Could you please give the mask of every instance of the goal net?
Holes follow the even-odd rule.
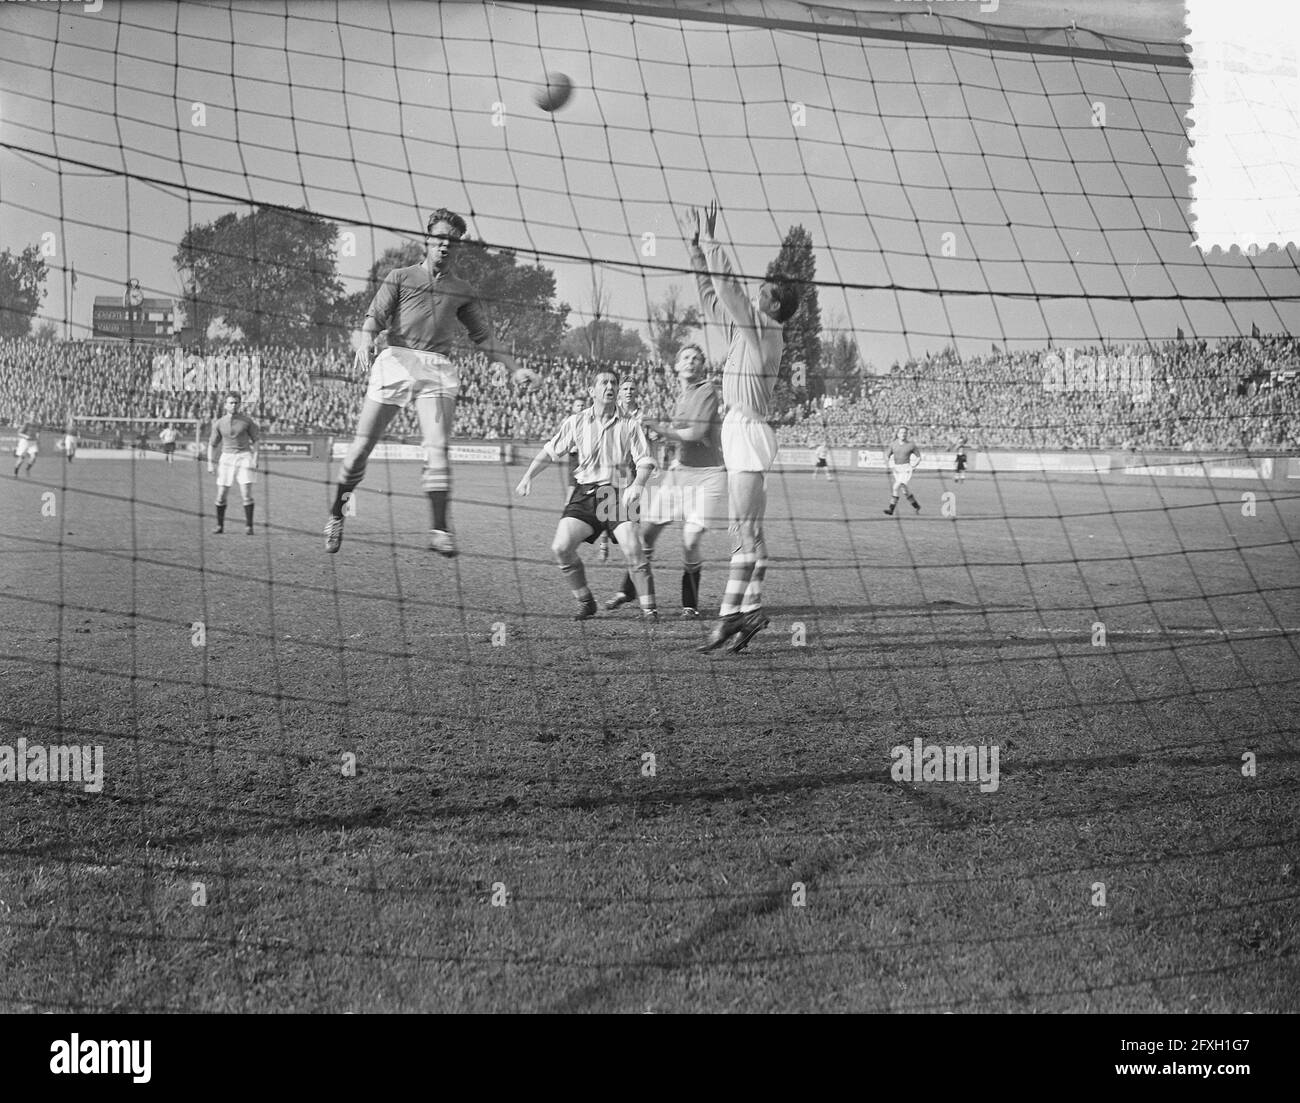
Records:
[[[103,747],[105,797],[54,783],[13,787],[33,829],[0,858],[28,911],[0,914],[24,961],[66,957],[69,969],[20,968],[0,1001],[13,1009],[805,1009],[914,1010],[1281,1009],[1294,986],[1295,759],[1300,276],[1294,246],[1241,253],[1195,249],[1187,163],[1194,76],[1179,5],[1149,17],[1085,3],[1075,25],[1020,26],[975,4],[286,2],[107,5],[93,18],[42,5],[0,5],[0,215],[11,264],[42,272],[44,299],[5,298],[0,352],[0,442],[17,449],[26,421],[57,431],[73,402],[85,437],[157,440],[163,423],[197,446],[235,390],[264,447],[248,481],[220,489],[204,466],[31,470],[4,487],[4,618],[35,645],[3,649],[25,686],[4,709],[2,741]],[[771,278],[798,288],[769,411],[778,451],[766,481],[764,628],[742,654],[702,653],[737,562],[725,519],[693,545],[670,523],[652,549],[659,623],[642,622],[635,600],[575,624],[572,582],[551,551],[570,489],[562,461],[519,494],[526,466],[573,412],[590,406],[595,368],[637,384],[640,418],[672,420],[677,349],[696,340],[719,379],[729,334],[703,317],[680,214],[718,199],[718,232],[746,297]],[[455,328],[450,514],[459,556],[437,555],[415,404],[394,418],[347,506],[337,555],[321,536],[368,391],[358,332],[387,273],[425,260],[425,222],[444,207],[469,224],[454,269],[480,297],[499,346],[540,378],[526,387]],[[623,548],[581,545],[586,582],[603,607],[623,585]],[[255,540],[213,533],[214,495],[256,504]],[[548,71],[571,77],[572,99],[550,112],[533,100]],[[700,559],[699,620],[681,614]]]

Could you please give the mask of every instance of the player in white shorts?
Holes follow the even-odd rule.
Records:
[[[716,201],[704,210],[695,209],[682,222],[683,230],[690,235],[690,253],[705,318],[725,329],[729,347],[723,370],[723,402],[728,408],[721,427],[721,446],[728,477],[729,510],[733,545],[729,576],[720,611],[721,620],[701,650],[712,651],[735,637],[729,650],[740,653],[769,621],[762,609],[762,588],[767,565],[767,549],[763,529],[766,504],[765,475],[775,461],[777,446],[774,431],[768,423],[784,347],[783,325],[798,311],[799,297],[793,285],[779,280],[765,280],[752,300],[747,296],[724,249],[714,236],[718,211]],[[708,252],[699,246],[703,234]]]
[[[715,389],[706,376],[704,350],[697,344],[687,344],[679,350],[674,369],[681,389],[671,422],[645,421],[646,429],[679,446],[676,463],[657,483],[648,484],[641,517],[641,538],[649,559],[664,526],[677,520],[683,523],[683,570],[681,584],[682,617],[698,618],[703,536],[708,530],[721,528],[728,523],[727,475],[721,451],[719,403]],[[630,572],[625,575],[621,589],[604,604],[611,611],[634,600],[637,595]]]
[[[908,500],[918,513],[922,507],[912,494],[908,485],[915,469],[921,459],[921,452],[914,442],[910,441],[907,427],[901,426],[897,429],[895,439],[883,451],[893,482],[889,506],[882,511],[887,515],[893,515],[901,492]]]
[[[815,461],[813,474],[814,480],[819,471],[825,473],[827,481],[833,481],[833,476],[830,469],[829,462],[829,449],[823,441],[816,449],[814,455]]]
[[[70,413],[66,419],[64,434],[58,444],[58,448],[63,452],[68,463],[74,461],[79,442],[76,431],[74,418]]]
[[[232,391],[226,398],[224,404],[225,414],[214,422],[208,446],[208,472],[217,474],[216,521],[215,534],[223,533],[228,491],[232,484],[239,484],[245,517],[245,533],[253,536],[254,503],[252,490],[257,464],[259,429],[255,422],[240,411],[240,396]],[[219,445],[221,449],[219,460],[215,454]]]
[[[448,522],[451,476],[449,449],[459,385],[459,368],[449,357],[461,326],[480,349],[512,371],[516,384],[534,380],[537,374],[516,364],[512,356],[498,345],[476,291],[451,271],[455,248],[467,231],[466,223],[457,213],[441,208],[432,213],[426,226],[426,257],[424,263],[390,271],[375,296],[364,323],[357,359],[358,369],[369,371],[369,384],[353,442],[342,461],[336,493],[324,532],[327,552],[337,552],[342,544],[344,506],[364,477],[369,456],[398,412],[414,402],[421,426],[425,459],[421,483],[431,505],[430,549],[448,557],[457,553]],[[386,330],[388,346],[376,356],[376,336]]]
[[[39,426],[36,421],[34,412],[29,412],[20,427],[15,453],[15,463],[13,475],[18,476],[25,460],[27,474],[31,471],[39,451]]]
[[[159,441],[166,461],[169,465],[174,462],[174,457],[178,435],[177,430],[169,424],[159,433]]]

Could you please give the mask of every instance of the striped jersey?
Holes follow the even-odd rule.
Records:
[[[475,344],[481,344],[492,336],[488,319],[476,292],[468,283],[448,271],[433,274],[422,264],[390,270],[377,292],[367,313],[387,335],[388,344],[449,356],[462,325]]]
[[[619,466],[630,463],[638,469],[655,466],[646,435],[639,421],[615,413],[604,419],[598,418],[593,407],[568,416],[545,447],[551,459],[559,463],[576,450],[577,463],[572,476],[578,484],[613,484]]]
[[[723,401],[727,407],[762,421],[771,416],[775,389],[784,346],[783,324],[758,311],[746,295],[721,244],[710,240],[706,253],[696,245],[692,246],[692,259],[705,316],[726,331],[729,347],[723,370]]]
[[[213,449],[220,443],[222,447],[222,454],[232,454],[250,451],[251,447],[257,443],[259,432],[256,422],[239,412],[220,417],[214,424],[209,442],[209,449]]]

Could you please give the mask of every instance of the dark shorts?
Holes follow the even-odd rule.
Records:
[[[162,450],[164,454],[170,454],[174,453],[176,447],[175,442],[167,442],[162,444]]]
[[[828,463],[826,459],[817,459],[815,465],[818,468],[824,468],[828,466]]]
[[[575,518],[587,524],[593,531],[584,542],[593,543],[601,533],[605,533],[616,542],[614,531],[617,526],[630,519],[635,520],[640,518],[629,518],[623,515],[620,496],[617,488],[610,484],[576,484],[561,516]]]
[[[965,456],[956,456],[956,470],[959,472],[965,471],[967,462]]]

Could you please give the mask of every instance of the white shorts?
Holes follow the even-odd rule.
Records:
[[[900,484],[905,486],[910,482],[914,469],[910,464],[898,465],[891,464],[890,468],[895,484]]]
[[[441,354],[390,346],[379,353],[373,364],[366,397],[384,405],[394,405],[405,409],[411,401],[426,397],[456,397],[459,390],[459,370],[457,365]]]
[[[20,436],[17,445],[15,452],[15,456],[19,458],[29,455],[33,457],[38,454],[38,447],[36,441],[32,439]]]
[[[217,486],[225,489],[237,481],[242,487],[254,483],[255,477],[251,462],[251,452],[240,452],[236,453],[223,453],[219,458],[217,469]]]
[[[764,421],[750,417],[733,408],[724,416],[721,432],[721,442],[725,466],[728,472],[753,472],[766,473],[774,464],[777,451],[776,435],[772,428]]]
[[[641,520],[643,524],[665,524],[678,521],[704,529],[727,528],[729,518],[727,476],[725,468],[676,467],[667,471],[660,480],[647,485]]]

